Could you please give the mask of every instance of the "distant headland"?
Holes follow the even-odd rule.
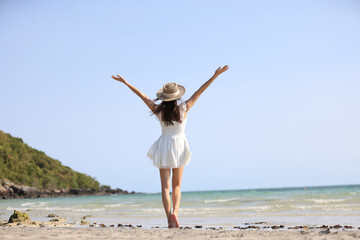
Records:
[[[25,198],[56,197],[72,196],[95,195],[124,194],[129,194],[129,192],[118,188],[114,189],[106,185],[102,185],[95,179],[85,174],[73,170],[69,167],[62,165],[61,162],[48,156],[43,152],[33,148],[24,143],[22,139],[14,137],[0,130],[0,199]],[[134,192],[130,192],[132,195]]]

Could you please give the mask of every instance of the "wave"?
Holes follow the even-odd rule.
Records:
[[[119,204],[105,204],[104,207],[110,207],[108,208],[118,207],[127,206],[124,204],[117,203]]]
[[[42,206],[48,204],[45,202],[25,202],[27,203],[22,203],[21,206],[31,206],[38,205]]]
[[[20,205],[23,206],[31,206],[37,203],[31,202],[28,203],[24,203]]]
[[[94,212],[105,211],[105,208],[98,208],[96,209],[74,209],[71,211],[76,212]]]
[[[346,200],[344,199],[305,199],[305,201],[309,201],[317,203],[336,203],[343,202]]]
[[[96,208],[82,209],[70,208],[52,207],[39,207],[35,208],[32,208],[32,211],[62,211],[79,212],[94,212],[105,211],[105,208]],[[25,211],[29,208],[22,208],[14,207],[16,208],[8,207],[5,209],[8,211],[12,211],[16,210],[21,211]]]
[[[235,201],[241,199],[239,198],[231,198],[229,199],[220,199],[208,200],[204,200],[204,203],[221,203]]]
[[[109,208],[125,207],[138,207],[142,205],[140,204],[126,204],[118,203],[116,204],[105,204],[104,207]]]

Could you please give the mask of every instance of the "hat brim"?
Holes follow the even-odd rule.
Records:
[[[177,85],[179,90],[179,94],[176,96],[168,98],[164,96],[163,95],[163,88],[159,89],[157,93],[156,94],[156,95],[159,100],[166,101],[171,101],[176,100],[182,97],[185,93],[185,88],[181,85]]]

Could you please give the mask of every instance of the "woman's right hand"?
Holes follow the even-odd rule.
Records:
[[[116,80],[125,84],[127,83],[125,79],[119,75],[118,74],[116,78],[113,74],[111,77],[115,80]]]
[[[224,72],[229,69],[228,65],[225,65],[225,66],[221,68],[222,67],[220,67],[216,70],[214,75],[217,76],[218,76]]]

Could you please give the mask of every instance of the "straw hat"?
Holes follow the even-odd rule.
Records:
[[[159,89],[156,95],[159,100],[166,101],[170,101],[178,99],[183,96],[185,92],[185,88],[181,85],[179,85],[175,83],[168,83],[164,85],[163,84],[163,88]]]

